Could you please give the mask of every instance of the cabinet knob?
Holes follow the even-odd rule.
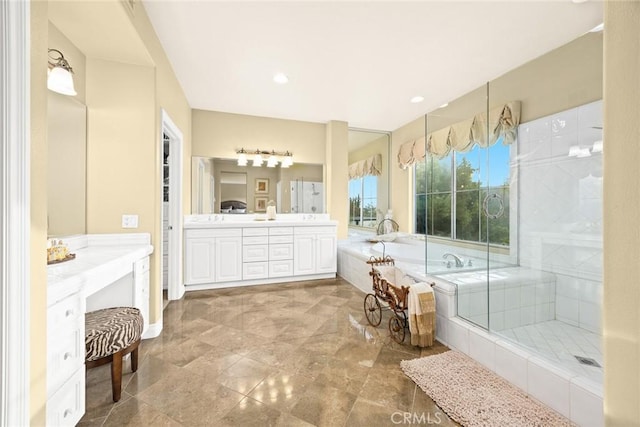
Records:
[[[63,414],[63,418],[66,418],[73,413],[72,409],[69,408],[65,410]]]
[[[67,360],[72,357],[72,354],[70,352],[66,352],[63,357],[64,360]]]
[[[72,309],[67,309],[65,313],[65,317],[69,317],[74,314],[74,310]]]
[[[168,230],[173,230],[173,227],[169,225],[168,228]]]

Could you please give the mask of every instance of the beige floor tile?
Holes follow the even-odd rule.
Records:
[[[80,424],[84,427],[103,426],[268,426],[363,426],[396,425],[390,417],[396,412],[413,416],[417,420],[440,420],[441,425],[454,425],[426,394],[403,374],[399,366],[400,361],[442,352],[448,349],[439,343],[428,349],[409,346],[409,336],[403,344],[397,344],[390,337],[387,325],[391,313],[384,311],[381,326],[373,327],[367,323],[363,309],[364,294],[340,278],[325,280],[189,292],[179,301],[171,301],[163,312],[164,328],[159,337],[142,342],[137,373],[127,372],[127,361],[123,378],[123,394],[120,403],[112,403],[109,365],[91,370],[87,374],[87,411]]]

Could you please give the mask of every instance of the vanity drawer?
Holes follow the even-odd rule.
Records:
[[[269,238],[269,243],[271,244],[292,243],[293,243],[293,235],[270,235]]]
[[[267,278],[269,274],[269,262],[253,262],[249,263],[243,263],[243,280],[254,279],[260,279]]]
[[[273,227],[269,229],[269,234],[270,236],[283,235],[292,235],[293,233],[293,227]]]
[[[243,239],[243,245],[269,244],[269,237],[265,235],[263,236],[244,236]]]
[[[73,325],[78,317],[82,317],[82,322],[84,322],[84,300],[79,292],[73,294],[50,306],[47,310],[47,322],[51,333]]]
[[[85,370],[83,366],[82,368],[76,371],[70,379],[47,401],[46,410],[46,425],[51,426],[75,426],[81,419],[85,411]]]
[[[72,328],[67,326],[61,327],[53,332],[49,331],[47,343],[48,347],[47,354],[47,396],[53,395],[73,374],[78,369],[84,367],[85,353],[85,344],[84,321]]]
[[[293,243],[285,244],[269,245],[269,261],[280,260],[289,260],[293,259]]]
[[[248,262],[268,261],[269,249],[268,251],[269,245],[249,245],[247,246],[243,246],[243,262],[247,263]]]
[[[238,228],[218,228],[216,229],[189,229],[185,230],[184,235],[185,239],[194,238],[233,237],[237,237],[242,236],[242,229]]]
[[[280,261],[269,261],[269,277],[282,277],[293,276],[293,260],[284,260]]]
[[[270,233],[268,228],[263,228],[259,227],[257,228],[243,228],[243,236],[266,236]]]

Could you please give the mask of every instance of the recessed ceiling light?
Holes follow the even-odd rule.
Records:
[[[584,3],[588,1],[589,0],[572,0],[573,3],[576,4]]]
[[[278,84],[284,84],[288,83],[289,79],[288,78],[284,73],[279,72],[279,73],[274,74],[273,79],[274,82]]]
[[[441,105],[437,108],[444,108],[448,106],[449,104],[447,103],[445,103]]]
[[[419,103],[424,101],[424,97],[422,96],[415,96],[410,99],[411,104],[412,103]]]

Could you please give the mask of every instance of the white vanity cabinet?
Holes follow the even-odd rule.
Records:
[[[311,275],[327,273],[335,273],[337,260],[337,247],[336,226],[313,226],[311,227],[296,227],[294,233],[294,275]]]
[[[188,215],[185,222],[185,284],[189,290],[199,290],[238,286],[269,284],[296,281],[334,278],[337,270],[337,222],[330,220],[326,214],[317,220],[305,218],[294,218],[271,221],[248,216],[244,220],[235,215],[223,216]]]
[[[47,309],[47,322],[48,326],[47,341],[47,410],[46,415],[47,425],[64,426],[75,426],[83,416],[85,409],[85,371],[84,367],[85,351],[84,298],[79,290],[61,300],[50,304]]]
[[[134,273],[133,300],[133,305],[139,309],[144,320],[144,324],[142,336],[145,337],[149,327],[149,292],[150,282],[149,257],[145,257],[135,262],[133,269]]]
[[[242,228],[226,228],[222,229],[185,229],[185,285],[209,284],[219,282],[226,282],[242,280]]]

